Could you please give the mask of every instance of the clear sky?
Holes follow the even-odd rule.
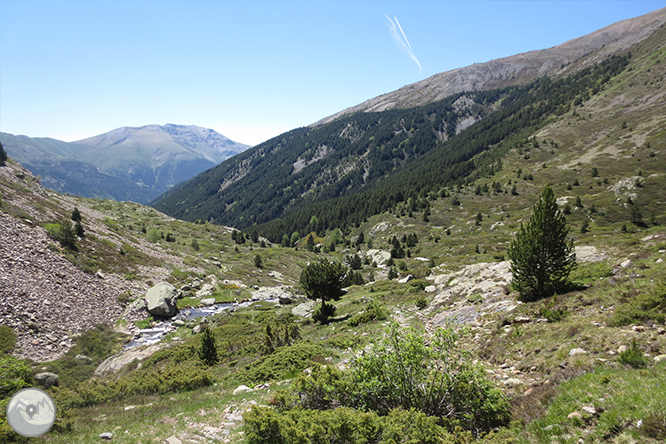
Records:
[[[304,126],[358,103],[444,71],[536,49],[544,49],[591,32],[615,22],[666,7],[666,0],[586,1],[482,1],[265,0],[187,0],[90,0],[64,1],[0,0],[0,131],[72,141],[109,131],[118,127],[168,123],[196,125],[211,128],[239,142],[255,144],[294,128]]]

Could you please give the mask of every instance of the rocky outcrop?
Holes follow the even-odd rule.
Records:
[[[154,316],[171,317],[175,315],[177,310],[176,302],[178,297],[178,290],[172,285],[162,281],[148,290],[145,297],[146,301],[146,307],[150,314]]]
[[[165,347],[164,343],[159,343],[147,347],[143,347],[125,351],[123,351],[104,360],[97,368],[95,372],[95,376],[102,376],[120,371],[125,366],[135,361],[136,360],[141,361],[149,357],[156,352]]]
[[[39,373],[34,376],[35,382],[46,389],[47,389],[53,386],[58,386],[59,377],[57,374],[49,372],[44,372],[43,373]]]

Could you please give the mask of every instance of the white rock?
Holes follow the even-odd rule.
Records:
[[[437,289],[437,287],[433,285],[430,285],[425,287],[424,291],[428,293],[435,292]]]
[[[205,298],[207,299],[203,299],[200,301],[202,305],[209,306],[211,306],[215,304],[215,298]]]
[[[241,393],[245,393],[252,392],[253,390],[253,389],[245,385],[240,385],[233,391],[233,395],[237,395]]]
[[[654,361],[657,362],[659,362],[666,361],[666,354],[661,354],[663,355],[659,355],[655,357],[654,356]]]
[[[165,442],[168,444],[182,444],[182,441],[176,437],[174,436],[169,436],[171,437],[167,438]]]
[[[207,283],[203,285],[201,289],[196,292],[196,297],[200,298],[209,296],[213,294],[214,290],[214,289],[213,285]]]
[[[592,416],[596,416],[597,415],[597,411],[595,407],[593,406],[584,406],[580,409],[584,412]]]
[[[573,356],[586,354],[589,353],[585,350],[581,348],[573,348],[575,349],[571,349],[569,353],[569,356]]]

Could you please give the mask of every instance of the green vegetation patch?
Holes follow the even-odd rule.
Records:
[[[556,394],[549,403],[546,414],[528,425],[526,430],[529,434],[524,441],[541,443],[560,442],[576,442],[580,437],[585,437],[586,442],[598,442],[609,441],[621,434],[625,435],[624,442],[629,442],[629,437],[637,442],[646,442],[646,437],[665,439],[666,435],[663,431],[664,405],[663,401],[666,397],[666,386],[663,382],[666,377],[666,363],[662,362],[646,369],[598,369],[563,383],[556,389]],[[639,420],[643,426],[650,421],[650,427],[638,427]]]
[[[241,371],[240,378],[254,383],[263,382],[291,377],[296,373],[306,368],[312,364],[312,360],[316,358],[322,359],[330,354],[325,351],[320,345],[311,343],[306,341],[301,341],[290,346],[278,348],[273,354],[266,356],[248,365]]]

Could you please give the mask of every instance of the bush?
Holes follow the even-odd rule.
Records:
[[[30,386],[32,381],[32,373],[29,365],[26,363],[12,356],[0,356],[0,369],[2,369],[2,376],[0,379],[0,400],[10,396],[14,393],[22,388]]]
[[[454,439],[437,422],[437,418],[429,417],[417,410],[393,410],[387,415],[382,417],[373,412],[363,412],[348,408],[341,408],[325,411],[296,409],[284,412],[277,412],[270,408],[255,406],[244,417],[247,442],[251,444],[266,443],[279,444],[340,443],[360,444],[365,443],[390,444],[408,443],[413,444],[454,444]]]
[[[618,362],[624,365],[628,365],[634,368],[640,369],[641,368],[646,368],[648,364],[648,359],[644,356],[642,351],[637,345],[637,344],[634,338],[630,347],[619,355]]]
[[[152,228],[147,231],[147,240],[152,243],[155,243],[159,241],[163,236],[161,232],[155,228]]]
[[[289,377],[294,373],[302,370],[311,365],[311,359],[318,356],[324,357],[327,354],[321,346],[307,342],[298,342],[290,346],[278,348],[275,352],[258,360],[247,366],[240,374],[241,378],[253,383],[257,383]]]
[[[4,325],[0,325],[0,355],[7,353],[11,353],[14,349],[16,342],[17,338],[14,330],[10,327]]]
[[[54,392],[54,399],[59,407],[65,410],[73,408],[94,406],[105,402],[122,400],[135,395],[149,395],[183,391],[211,385],[213,381],[212,375],[205,369],[198,365],[186,364],[172,364],[157,368],[149,368],[143,367],[116,380],[91,379],[79,384],[73,391],[63,390]]]
[[[64,221],[48,224],[44,227],[50,238],[60,243],[62,247],[75,251],[77,250],[76,241],[76,234],[72,227],[71,222],[67,220],[62,220]]]
[[[363,323],[366,323],[375,320],[386,320],[389,316],[388,310],[376,301],[371,301],[367,308],[362,312],[358,314],[353,316],[348,322],[349,326],[355,327]]]
[[[115,332],[109,327],[103,324],[98,324],[92,329],[84,333],[76,339],[76,345],[72,348],[72,353],[85,355],[94,359],[100,361],[115,353],[118,349],[120,345],[119,337],[122,336]]]
[[[312,316],[313,320],[322,324],[326,322],[329,318],[334,316],[338,308],[334,305],[329,303],[324,305],[324,311],[322,314],[322,305],[318,305],[314,308]]]
[[[327,408],[340,405],[375,412],[380,415],[389,415],[392,409],[415,409],[427,416],[438,417],[442,424],[452,431],[457,425],[477,434],[507,424],[510,418],[509,405],[500,391],[492,385],[481,368],[473,364],[468,354],[458,347],[460,335],[451,329],[438,329],[433,337],[426,339],[422,332],[412,328],[403,330],[393,322],[387,332],[385,338],[375,345],[371,351],[353,360],[349,371],[345,373],[334,370],[313,371],[312,376],[302,376],[295,385],[295,398],[306,407]]]

